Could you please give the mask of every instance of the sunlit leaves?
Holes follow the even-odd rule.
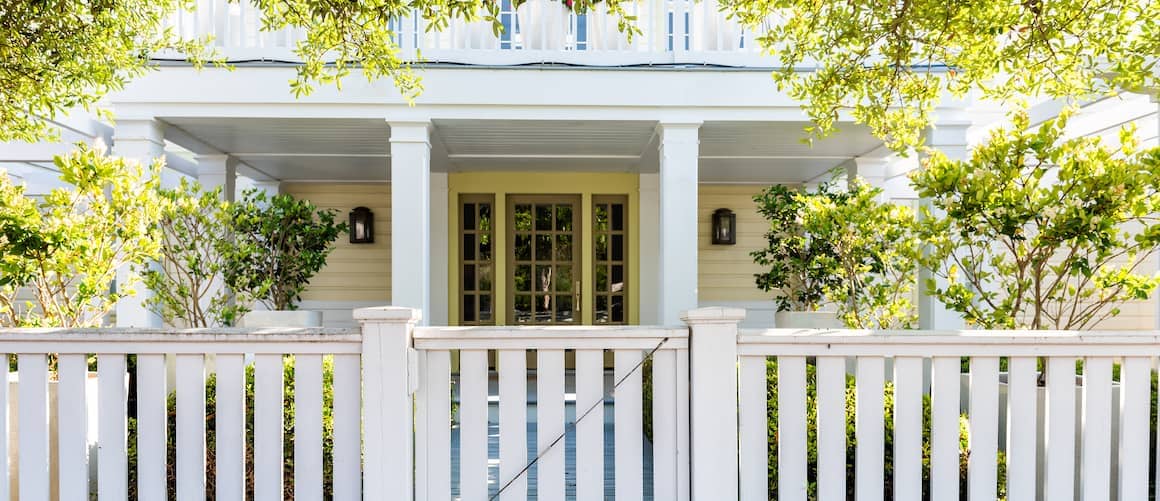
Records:
[[[932,284],[933,294],[955,311],[961,312],[969,323],[989,328],[1086,329],[1119,312],[1114,306],[1128,300],[1148,298],[1160,284],[1160,277],[1141,266],[1160,243],[1160,147],[1141,151],[1129,128],[1122,133],[1123,145],[1115,149],[1092,137],[1064,139],[1063,132],[1069,114],[1033,129],[1025,113],[1014,116],[1012,129],[998,130],[965,161],[954,161],[932,151],[923,168],[910,176],[918,194],[932,202],[921,227],[932,248],[926,262],[948,285]]]
[[[140,0],[105,2],[82,0],[50,0],[46,1],[11,1],[0,4],[0,141],[19,140],[31,142],[54,137],[56,133],[43,118],[57,118],[75,108],[91,109],[108,93],[120,90],[132,79],[144,74],[150,68],[149,53],[166,50],[187,54],[197,66],[213,55],[201,40],[182,40],[170,29],[163,29],[163,20],[181,6],[192,7],[193,0]]]
[[[162,203],[156,191],[161,162],[145,168],[132,161],[106,155],[103,149],[79,145],[76,151],[55,161],[62,179],[71,186],[53,190],[40,202],[24,197],[22,188],[12,185],[4,175],[0,178],[0,258],[0,326],[98,327],[119,299],[136,294],[134,279],[130,277],[111,288],[118,270],[130,264],[145,262],[157,256],[159,250],[154,225],[161,215]],[[22,287],[30,293],[31,301],[17,301],[17,293]]]
[[[723,5],[743,22],[765,34],[758,41],[776,59],[775,82],[799,102],[816,125],[810,132],[813,137],[832,132],[841,113],[847,112],[899,150],[920,144],[923,130],[930,122],[936,106],[947,99],[978,95],[1011,103],[1030,96],[1050,96],[1074,101],[1118,91],[1160,87],[1157,62],[1160,51],[1160,2],[1145,0],[974,1],[906,0],[887,2],[854,2],[803,0],[726,0]]]

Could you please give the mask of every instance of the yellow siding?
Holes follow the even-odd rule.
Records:
[[[391,281],[391,243],[390,238],[391,216],[390,206],[391,198],[390,185],[386,183],[284,183],[281,188],[282,192],[310,201],[322,208],[336,209],[340,220],[346,220],[353,207],[366,206],[374,212],[375,238],[374,244],[350,244],[348,236],[344,235],[336,242],[336,248],[330,255],[326,265],[313,279],[303,296],[303,300],[336,301],[389,301]]]
[[[771,299],[772,295],[756,288],[753,275],[762,269],[753,263],[750,253],[766,246],[764,237],[768,223],[757,212],[753,197],[765,187],[761,185],[700,185],[698,192],[698,300],[703,301],[758,301]],[[737,245],[711,245],[711,215],[717,208],[728,208],[737,215]]]

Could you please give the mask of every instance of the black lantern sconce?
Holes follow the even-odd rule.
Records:
[[[711,231],[712,229],[712,245],[732,245],[736,244],[736,216],[733,211],[725,208],[721,208],[714,211],[712,218]]]
[[[374,216],[372,211],[366,207],[355,207],[349,214],[349,231],[350,243],[354,244],[367,243],[374,243]]]

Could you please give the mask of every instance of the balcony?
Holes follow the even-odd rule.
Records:
[[[645,0],[625,5],[642,32],[630,41],[616,29],[616,20],[604,12],[599,3],[593,11],[583,14],[572,12],[555,0],[533,0],[513,9],[510,0],[501,0],[500,20],[506,30],[497,38],[488,23],[455,21],[443,31],[431,31],[420,16],[403,19],[394,29],[404,55],[408,60],[435,63],[496,66],[551,64],[612,68],[662,66],[714,66],[760,68],[772,66],[772,57],[763,54],[756,38],[759,34],[728,18],[715,0]],[[168,23],[184,37],[214,36],[213,46],[232,63],[272,62],[293,64],[301,61],[292,49],[306,36],[303,29],[260,30],[260,11],[248,2],[235,3],[224,0],[200,0],[194,12],[178,12]],[[158,60],[169,59],[171,55],[158,54]]]

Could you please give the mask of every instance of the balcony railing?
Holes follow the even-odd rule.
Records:
[[[716,0],[646,0],[625,5],[642,32],[631,40],[617,29],[615,18],[606,13],[601,3],[588,13],[573,13],[557,0],[531,0],[514,9],[510,0],[502,0],[499,18],[505,29],[499,36],[494,35],[490,23],[457,21],[441,31],[431,30],[425,20],[418,16],[403,19],[393,28],[406,58],[431,62],[484,65],[510,65],[553,63],[589,66],[686,65],[708,65],[767,67],[772,65],[770,58],[764,55],[756,39],[759,33],[747,28],[720,11]],[[213,45],[229,60],[235,62],[266,61],[301,62],[292,49],[306,36],[303,28],[261,31],[260,11],[248,2],[235,3],[224,0],[200,0],[196,11],[177,13],[169,24],[185,37],[214,36]]]

